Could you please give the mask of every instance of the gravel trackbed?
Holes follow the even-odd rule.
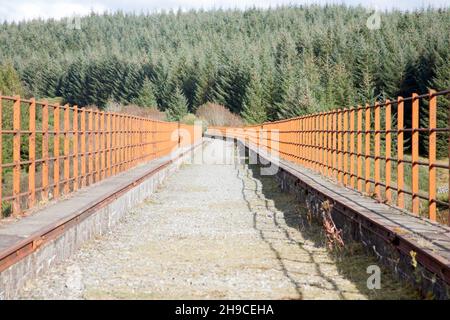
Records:
[[[260,177],[258,167],[233,163],[234,144],[218,140],[211,140],[202,151],[203,159],[202,164],[186,164],[164,182],[162,186],[142,204],[127,215],[112,232],[87,242],[72,256],[38,278],[28,282],[20,294],[22,299],[374,299],[417,298],[414,291],[397,282],[388,271],[382,269],[381,290],[367,290],[367,266],[376,264],[376,260],[364,254],[358,246],[338,255],[328,252],[321,228],[307,221],[304,207],[291,196],[280,191],[273,177]]]

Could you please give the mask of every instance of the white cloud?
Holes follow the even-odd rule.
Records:
[[[274,7],[278,5],[323,3],[344,3],[350,5],[362,4],[369,7],[382,10],[392,8],[396,8],[408,10],[426,6],[443,7],[449,7],[449,0],[396,0],[395,2],[391,0],[371,0],[367,1],[359,0],[127,0],[13,0],[0,0],[0,20],[14,21],[27,20],[35,18],[53,18],[58,19],[76,14],[79,15],[85,15],[93,11],[97,13],[102,13],[106,11],[110,11],[122,10],[128,12],[147,12],[182,8],[183,10],[194,9],[233,8],[246,8],[254,6],[262,8]]]

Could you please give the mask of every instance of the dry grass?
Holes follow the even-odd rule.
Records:
[[[124,105],[114,102],[113,103],[109,103],[105,110],[109,112],[114,112],[132,115],[138,116],[160,121],[167,121],[165,112],[160,111],[156,108],[146,108],[131,104],[129,105]],[[94,109],[98,109],[94,106],[89,106],[86,108]]]
[[[231,112],[231,111],[222,105],[211,103],[206,103],[198,108],[196,112],[196,117],[204,121],[210,126],[228,126],[237,127],[243,125],[243,121],[240,116]]]

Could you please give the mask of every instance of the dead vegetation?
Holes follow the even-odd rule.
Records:
[[[213,103],[206,103],[198,108],[196,112],[196,116],[201,120],[205,121],[209,126],[227,126],[238,127],[243,125],[243,121],[239,115],[233,113],[227,108],[222,105],[217,104]]]
[[[104,111],[120,113],[142,117],[160,121],[166,121],[166,114],[162,111],[161,111],[156,108],[146,108],[131,104],[127,105],[123,105],[117,102],[113,102],[108,104]],[[93,109],[99,109],[94,106],[89,106],[86,108]]]

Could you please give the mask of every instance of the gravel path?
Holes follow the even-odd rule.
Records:
[[[383,270],[381,290],[368,290],[366,286],[366,267],[375,262],[361,253],[359,249],[352,250],[352,263],[348,256],[338,257],[328,254],[320,229],[303,221],[304,208],[297,204],[291,196],[281,193],[272,177],[259,177],[257,168],[232,164],[233,146],[220,141],[214,141],[209,143],[203,152],[205,160],[203,164],[183,165],[182,169],[166,180],[159,190],[133,211],[110,233],[88,242],[69,259],[57,265],[44,275],[28,283],[22,292],[22,298],[43,299],[188,299],[331,299],[412,298],[416,295],[410,290],[399,285]],[[218,164],[224,155],[228,156],[227,164]]]

